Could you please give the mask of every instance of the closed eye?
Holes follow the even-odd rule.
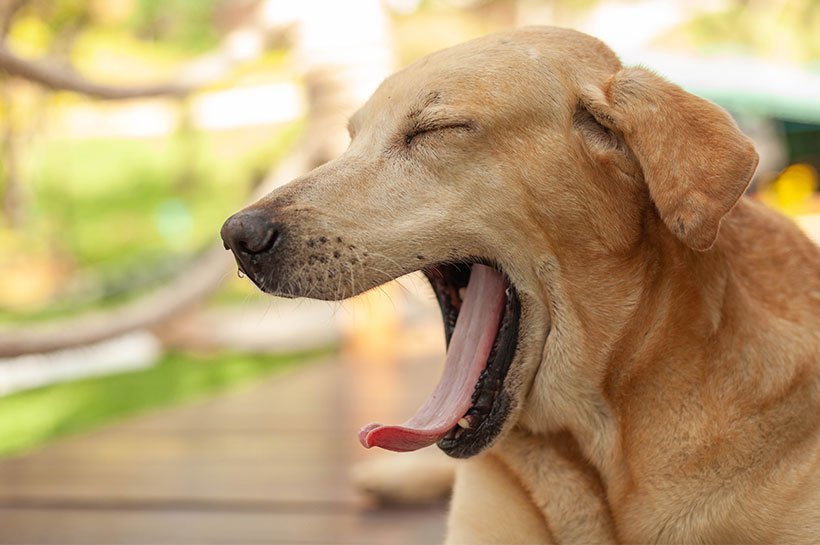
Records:
[[[427,125],[416,125],[405,135],[404,139],[405,145],[411,145],[418,137],[444,131],[453,130],[472,130],[475,128],[473,124],[469,122],[454,122],[454,123]]]

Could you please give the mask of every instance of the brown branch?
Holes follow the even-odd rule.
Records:
[[[207,54],[182,67],[176,80],[151,85],[117,85],[101,83],[90,80],[71,68],[59,65],[47,59],[27,59],[18,55],[10,49],[4,39],[8,32],[15,14],[26,4],[28,0],[8,0],[8,5],[0,8],[0,72],[24,79],[55,91],[68,91],[103,100],[121,100],[125,99],[187,96],[205,87],[213,85],[226,78],[235,67],[252,59],[238,57],[232,50],[229,43],[224,43],[215,52]],[[254,24],[246,25],[245,31],[256,34],[259,40],[265,42],[278,34],[278,29],[265,29]]]
[[[173,82],[154,85],[136,86],[118,86],[102,84],[90,81],[72,70],[42,61],[33,61],[24,59],[16,55],[3,44],[0,48],[0,70],[5,71],[8,75],[22,78],[56,91],[69,91],[100,99],[113,100],[170,96],[181,96],[192,93],[208,82],[200,82],[196,85]]]
[[[100,311],[78,317],[55,321],[36,326],[0,332],[0,358],[29,353],[38,353],[90,344],[146,327],[187,308],[212,290],[212,286],[217,285],[227,270],[228,254],[221,249],[213,248],[201,257],[183,274],[178,275],[167,285],[132,303],[111,311]]]

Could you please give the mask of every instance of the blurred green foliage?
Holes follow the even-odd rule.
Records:
[[[71,93],[53,92],[11,80],[0,104],[0,129],[17,143],[13,154],[5,144],[0,163],[0,267],[7,281],[7,289],[0,288],[0,322],[24,323],[120,303],[173,276],[201,250],[217,242],[220,223],[249,197],[250,190],[294,144],[301,128],[300,121],[283,127],[246,127],[234,130],[207,132],[192,129],[183,117],[190,114],[192,100],[178,100],[172,105],[180,122],[173,134],[157,138],[91,138],[73,133],[68,118],[116,110]],[[119,84],[173,80],[175,72],[205,51],[213,51],[235,17],[221,0],[27,0],[14,17],[8,41],[24,57],[48,59],[47,64],[68,64],[89,80]],[[290,80],[283,50],[273,50],[235,71],[215,88]],[[7,165],[15,165],[16,176],[8,175]],[[11,180],[20,190],[10,192]],[[16,193],[23,198],[5,198]]]
[[[105,268],[126,268],[131,261],[143,262],[169,252],[186,252],[217,240],[218,232],[214,230],[229,213],[247,198],[252,183],[266,172],[291,145],[299,129],[295,124],[282,131],[269,144],[228,157],[214,149],[219,145],[214,136],[201,134],[192,150],[185,140],[171,138],[153,141],[139,140],[65,140],[49,142],[35,154],[32,180],[36,196],[35,218],[41,229],[59,235],[78,266],[95,266]],[[182,225],[168,226],[168,216],[171,212],[181,216]]]
[[[34,17],[44,22],[54,35],[69,29],[78,29],[92,22],[90,9],[91,3],[85,0],[31,0],[25,4],[20,15]]]
[[[219,36],[216,25],[216,11],[220,4],[219,0],[121,0],[117,2],[106,2],[82,0],[29,0],[20,12],[19,17],[23,19],[35,19],[41,23],[51,39],[67,32],[75,34],[94,28],[104,27],[114,31],[131,34],[143,40],[162,43],[163,47],[179,49],[190,53],[206,51],[218,44]]]
[[[204,51],[215,46],[218,40],[215,24],[215,11],[219,3],[218,0],[139,0],[129,22],[137,36],[173,45],[191,51]]]
[[[736,0],[728,3],[726,10],[697,14],[672,35],[685,39],[687,44],[701,50],[732,50],[751,55],[798,62],[817,63],[820,59],[820,2],[816,0],[792,0],[777,2],[749,2],[745,0]]]
[[[219,225],[245,202],[252,189],[293,145],[301,131],[302,122],[294,122],[282,128],[273,137],[246,147],[244,138],[231,134],[187,134],[152,140],[118,139],[86,139],[50,140],[31,150],[31,188],[33,196],[27,231],[19,234],[21,244],[45,245],[42,251],[59,257],[71,275],[72,281],[65,283],[57,298],[44,307],[0,309],[0,322],[20,323],[86,311],[90,308],[118,304],[171,277],[200,250],[218,242]]]
[[[328,353],[329,349],[307,353],[284,355],[220,354],[205,358],[176,353],[167,354],[158,365],[145,370],[57,384],[0,398],[0,456],[6,456],[24,451],[55,438],[152,410],[193,401],[214,393],[224,391],[300,362],[305,362]]]

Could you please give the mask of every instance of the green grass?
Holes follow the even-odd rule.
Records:
[[[205,358],[176,353],[165,356],[161,363],[146,370],[57,384],[0,398],[0,456],[7,456],[28,450],[55,438],[119,420],[148,410],[166,407],[201,398],[230,388],[322,354],[325,350],[298,354],[273,356],[261,355],[224,354]]]

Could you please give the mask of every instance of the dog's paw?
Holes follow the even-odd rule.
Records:
[[[452,489],[454,477],[455,461],[437,450],[425,449],[415,452],[387,455],[359,463],[352,468],[351,477],[354,486],[364,493],[382,503],[397,504],[420,504],[433,502],[448,497]]]

